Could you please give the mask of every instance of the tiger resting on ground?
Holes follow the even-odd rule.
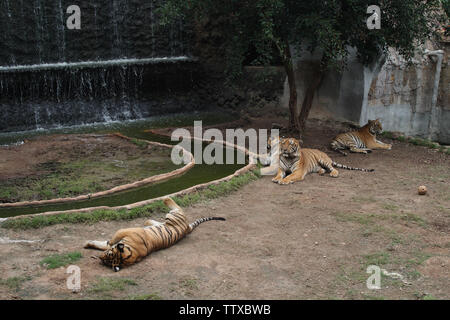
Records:
[[[166,248],[171,246],[191,232],[200,224],[207,221],[216,220],[226,220],[223,218],[218,217],[200,218],[189,224],[181,208],[170,198],[165,198],[164,202],[171,210],[166,216],[164,223],[152,220],[145,221],[145,227],[121,229],[117,231],[110,241],[88,241],[84,247],[93,249],[104,250],[103,254],[99,257],[103,264],[112,267],[115,272],[119,271],[122,266],[131,265],[141,260],[152,252],[161,249]]]
[[[382,130],[382,126],[380,121],[378,119],[374,120],[369,120],[367,124],[361,128],[359,130],[340,134],[336,137],[335,137],[331,143],[331,148],[335,151],[339,152],[345,156],[348,154],[342,150],[348,149],[352,152],[358,153],[362,153],[366,154],[374,149],[383,149],[390,150],[393,146],[390,144],[386,144],[376,139],[376,134],[381,134]]]
[[[338,177],[339,173],[334,167],[351,170],[356,170],[370,172],[374,171],[374,169],[365,169],[349,167],[332,161],[330,157],[322,151],[315,149],[308,149],[300,148],[300,144],[298,140],[293,138],[287,138],[283,139],[280,139],[280,156],[278,174],[272,181],[279,184],[288,184],[303,180],[305,176],[309,173],[317,172],[321,175],[328,171],[332,177]]]

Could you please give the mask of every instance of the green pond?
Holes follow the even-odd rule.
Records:
[[[59,211],[101,206],[107,206],[112,207],[125,205],[166,195],[188,188],[195,185],[222,178],[231,174],[245,165],[242,164],[224,165],[216,164],[211,165],[201,164],[196,164],[193,168],[183,175],[166,181],[98,198],[74,202],[37,206],[14,208],[0,208],[0,218],[53,211]],[[31,136],[47,134],[94,133],[120,132],[126,136],[169,144],[177,144],[180,142],[172,142],[169,137],[162,136],[144,132],[145,129],[166,126],[178,126],[193,125],[193,120],[201,120],[205,118],[199,115],[197,119],[191,117],[190,115],[187,120],[185,116],[173,117],[171,123],[167,118],[162,121],[149,120],[103,125],[99,125],[40,131],[25,132],[21,133],[5,134],[0,134],[0,145],[14,143]],[[204,119],[204,125],[210,125],[218,122],[215,117],[209,118],[206,116],[206,122]],[[235,152],[235,159],[237,156],[237,152]]]

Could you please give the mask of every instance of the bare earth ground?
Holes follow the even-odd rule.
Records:
[[[154,253],[139,263],[115,273],[92,257],[100,253],[81,248],[86,239],[108,239],[117,229],[143,225],[144,219],[125,222],[102,222],[92,225],[58,225],[36,230],[16,231],[0,229],[0,238],[42,240],[37,243],[0,244],[0,276],[4,281],[0,288],[0,299],[114,299],[145,298],[180,299],[450,299],[450,157],[437,151],[396,141],[381,139],[394,145],[392,151],[376,151],[368,155],[351,154],[347,158],[329,151],[327,147],[329,140],[343,128],[330,127],[317,128],[326,124],[312,121],[303,145],[325,151],[336,161],[348,165],[376,169],[374,173],[340,170],[340,178],[311,174],[302,182],[280,187],[270,181],[271,177],[264,177],[223,198],[201,203],[185,209],[187,215],[192,219],[204,216],[222,216],[227,218],[227,222],[209,222],[202,225],[186,238],[171,248]],[[83,256],[76,264],[81,268],[82,290],[78,293],[71,293],[66,287],[65,267],[49,270],[39,264],[42,259],[55,253],[65,253],[79,250]],[[383,275],[380,290],[369,290],[366,286],[368,265],[377,265],[389,272],[395,272],[403,276],[404,281]],[[428,196],[419,196],[416,190],[420,184],[428,186]],[[17,285],[7,285],[7,279],[21,279]]]

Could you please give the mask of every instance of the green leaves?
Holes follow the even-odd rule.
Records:
[[[269,65],[276,54],[283,58],[287,43],[299,49],[305,43],[310,51],[317,50],[322,52],[328,67],[340,69],[344,67],[348,54],[348,46],[355,47],[362,62],[368,64],[378,55],[389,47],[394,47],[407,59],[412,58],[416,46],[433,36],[436,21],[441,3],[448,11],[450,6],[448,0],[419,1],[415,0],[387,0],[383,1],[365,0],[339,0],[321,1],[299,0],[226,0],[167,0],[162,12],[168,16],[177,17],[183,16],[195,23],[199,17],[222,17],[221,23],[213,26],[221,35],[225,55],[224,59],[227,63],[227,72],[231,78],[239,76],[244,58],[250,50],[256,50],[256,55],[251,64]],[[379,5],[381,10],[381,29],[368,30],[366,23],[368,18],[367,9],[370,5]]]

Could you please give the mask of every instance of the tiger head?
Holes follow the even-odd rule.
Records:
[[[103,252],[103,254],[99,257],[103,264],[112,267],[115,272],[117,272],[120,270],[121,266],[125,264],[126,260],[132,256],[132,252],[131,248],[123,243],[118,243],[107,250]]]
[[[299,156],[300,144],[300,143],[297,139],[293,138],[286,138],[280,140],[280,154],[285,158],[295,158]]]
[[[369,120],[368,123],[369,128],[369,132],[374,135],[379,134],[381,134],[383,130],[382,127],[381,123],[378,118],[375,120]]]

